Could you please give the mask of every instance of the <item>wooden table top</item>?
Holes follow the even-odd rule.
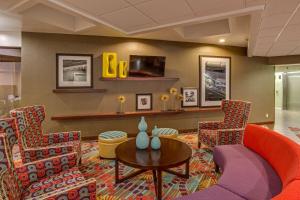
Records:
[[[116,156],[117,160],[127,165],[135,168],[144,169],[165,169],[178,166],[184,163],[191,158],[192,154],[192,150],[186,143],[173,139],[164,138],[160,138],[161,142],[161,148],[158,150],[152,150],[150,146],[148,149],[143,150],[137,149],[135,137],[119,145],[116,149]]]

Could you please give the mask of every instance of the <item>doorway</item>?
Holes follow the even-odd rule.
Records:
[[[7,117],[10,110],[18,106],[18,104],[21,98],[21,49],[17,47],[0,47],[0,117]]]
[[[300,64],[296,65],[281,65],[275,66],[275,122],[274,129],[286,135],[293,140],[300,143]]]

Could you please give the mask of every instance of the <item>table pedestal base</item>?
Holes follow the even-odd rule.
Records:
[[[189,177],[189,160],[187,160],[187,162],[185,164],[185,173],[183,174],[179,173],[169,169],[154,169],[152,170],[155,189],[157,200],[161,200],[162,198],[162,171],[175,175],[179,177],[188,179]],[[147,169],[141,169],[126,176],[122,178],[119,178],[119,162],[117,159],[115,162],[115,183],[117,184],[132,178],[143,173],[150,170]]]

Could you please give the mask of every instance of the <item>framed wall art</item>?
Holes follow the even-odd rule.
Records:
[[[182,107],[198,107],[199,103],[198,96],[199,98],[198,89],[199,88],[191,87],[183,87],[185,88],[181,88],[182,96],[183,96],[182,101]]]
[[[56,62],[57,60],[56,67],[57,74],[56,77],[56,86],[58,89],[61,88],[92,88],[93,86],[93,55],[89,54],[56,54]]]
[[[200,56],[200,75],[199,79],[200,85],[200,107],[216,107],[221,105],[221,100],[226,99],[230,99],[230,87],[231,78],[230,80],[231,58],[229,57],[207,56]]]
[[[148,94],[136,94],[136,109],[137,111],[146,110],[152,110],[152,94],[150,93],[146,93]]]

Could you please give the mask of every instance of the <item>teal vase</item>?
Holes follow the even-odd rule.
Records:
[[[146,132],[147,128],[147,124],[144,117],[142,117],[139,123],[138,128],[140,132],[138,134],[136,138],[136,147],[139,149],[147,149],[149,145],[150,141],[148,134]]]
[[[160,149],[161,145],[160,138],[159,138],[157,126],[156,125],[152,131],[152,135],[153,137],[151,141],[151,148],[155,150],[156,150]]]
[[[143,131],[146,132],[147,128],[147,124],[145,120],[144,116],[142,116],[140,121],[138,125],[138,127],[139,131]]]

